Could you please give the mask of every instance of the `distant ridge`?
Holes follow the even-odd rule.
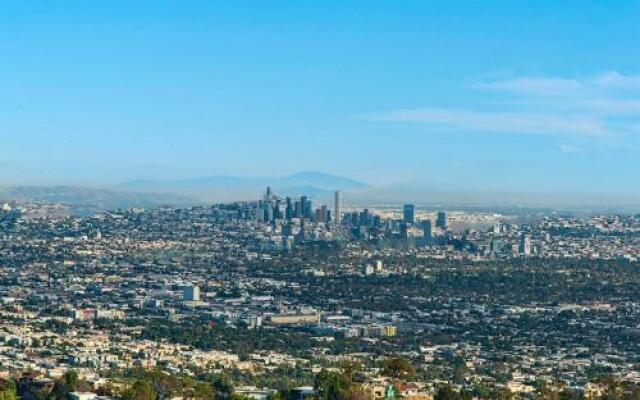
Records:
[[[0,200],[13,200],[66,205],[70,214],[85,215],[90,215],[96,212],[121,208],[130,208],[134,207],[151,208],[165,205],[179,207],[197,204],[195,200],[184,196],[167,193],[160,194],[128,192],[117,190],[101,189],[73,186],[58,185],[60,186],[16,186],[0,187]]]
[[[306,194],[317,197],[325,197],[335,190],[356,190],[368,188],[370,186],[363,182],[348,178],[315,171],[305,171],[282,177],[255,177],[215,176],[174,180],[136,180],[123,183],[115,187],[120,190],[150,193],[174,193],[188,196],[205,201],[222,201],[244,199],[256,199],[266,186],[270,186],[281,194],[286,195]]]

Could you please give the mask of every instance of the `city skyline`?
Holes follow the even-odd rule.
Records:
[[[0,400],[640,400],[640,56],[640,0],[577,0],[339,1],[173,0],[49,1],[0,1]]]
[[[107,187],[134,179],[182,179],[221,175],[248,176],[283,176],[305,170],[315,170],[385,186],[418,188],[421,193],[541,193],[556,196],[625,198],[625,202],[637,202],[640,189],[635,183],[640,166],[638,131],[640,124],[640,61],[630,55],[639,51],[638,3],[629,1],[610,7],[598,2],[457,4],[412,2],[368,4],[335,2],[284,4],[191,2],[188,6],[174,3],[52,4],[14,2],[1,5],[4,64],[0,68],[2,135],[0,150],[0,185],[71,185]]]

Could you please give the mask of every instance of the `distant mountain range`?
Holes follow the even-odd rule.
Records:
[[[243,200],[252,200],[260,198],[267,186],[271,186],[276,193],[283,196],[295,196],[304,194],[321,201],[331,201],[334,190],[349,191],[366,190],[369,186],[364,183],[351,179],[318,172],[302,172],[283,177],[251,177],[217,176],[177,180],[138,180],[127,182],[108,188],[91,188],[75,186],[14,186],[0,187],[0,201],[13,200],[64,205],[70,214],[87,215],[111,209],[136,207],[151,208],[165,205],[177,207],[191,206],[197,204]]]
[[[404,202],[414,203],[419,206],[439,208],[456,207],[570,207],[589,208],[589,210],[618,210],[636,212],[640,211],[640,197],[609,197],[520,193],[473,190],[455,190],[436,184],[402,184],[370,186],[363,182],[343,177],[317,172],[308,171],[282,177],[252,177],[220,176],[175,180],[137,180],[127,182],[107,188],[92,188],[73,186],[20,186],[0,187],[0,200],[17,200],[66,205],[70,213],[84,215],[111,209],[136,207],[151,208],[165,205],[177,207],[243,200],[255,200],[261,197],[266,187],[271,186],[275,193],[284,196],[308,195],[316,202],[332,204],[334,190],[344,191],[344,201],[352,205],[391,205],[398,208]]]
[[[175,180],[136,180],[117,185],[115,189],[146,193],[170,193],[183,195],[203,201],[217,201],[246,200],[258,198],[267,186],[271,186],[275,192],[282,195],[293,196],[303,194],[318,198],[330,197],[334,190],[360,190],[369,187],[366,183],[343,177],[312,171],[306,171],[283,177],[250,177],[220,176]]]
[[[65,205],[71,214],[82,215],[90,215],[98,211],[103,211],[112,209],[137,207],[150,208],[164,205],[179,206],[194,205],[196,201],[188,197],[166,193],[161,194],[128,192],[116,190],[98,189],[73,186],[13,186],[9,187],[0,187],[0,200],[12,200],[42,203],[53,203]]]

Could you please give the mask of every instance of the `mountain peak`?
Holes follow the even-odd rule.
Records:
[[[218,175],[208,177],[166,181],[162,180],[137,180],[118,185],[118,189],[158,193],[177,193],[204,200],[231,200],[256,198],[263,191],[265,186],[270,186],[283,193],[301,193],[307,190],[316,194],[325,193],[326,195],[335,190],[349,190],[367,188],[367,184],[356,180],[316,171],[302,171],[283,177],[242,177]]]
[[[340,190],[360,188],[369,187],[366,183],[352,179],[316,171],[302,171],[280,179],[296,186],[312,186],[327,190]]]

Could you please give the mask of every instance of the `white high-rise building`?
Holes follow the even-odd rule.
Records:
[[[341,195],[340,191],[335,191],[334,196],[334,216],[333,216],[335,225],[339,225],[341,222]]]
[[[531,240],[529,236],[524,234],[523,234],[520,241],[519,252],[524,255],[530,255],[531,253]]]

